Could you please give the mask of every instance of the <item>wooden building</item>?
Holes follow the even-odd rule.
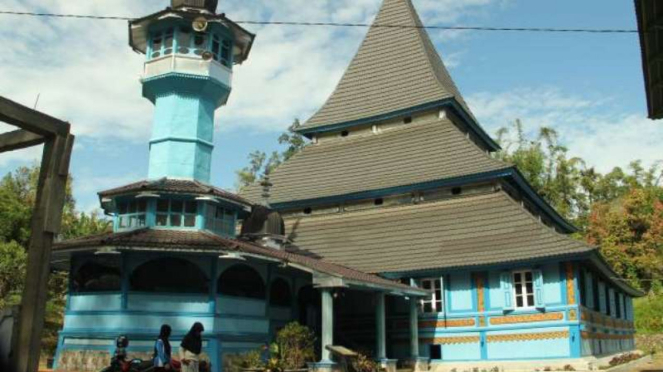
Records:
[[[209,186],[214,111],[228,100],[233,67],[248,58],[254,36],[216,11],[216,1],[174,0],[170,9],[130,22],[130,46],[146,55],[142,94],[156,105],[148,179],[98,194],[103,209],[114,218],[114,232],[60,243],[55,246],[53,265],[70,270],[70,287],[64,325],[58,345],[57,368],[61,370],[94,371],[107,363],[116,336],[126,334],[131,339],[130,354],[149,358],[161,323],[173,325],[175,345],[195,320],[206,326],[204,354],[216,371],[221,371],[231,355],[264,345],[284,323],[295,319],[314,328],[319,336],[320,362],[310,366],[319,372],[336,368],[324,346],[335,344],[371,350],[384,366],[393,371],[400,360],[423,370],[430,360],[434,370],[525,365],[589,367],[599,357],[634,349],[632,297],[642,295],[619,279],[594,248],[568,236],[576,230],[536,193],[517,169],[491,156],[500,146],[481,128],[434,48],[410,0],[384,0],[374,24],[332,95],[317,113],[297,130],[312,142],[271,174],[270,178],[238,195]]]
[[[491,154],[500,148],[478,123],[434,47],[410,0],[384,0],[373,26],[331,96],[319,110],[297,130],[313,142],[271,173],[271,205],[284,216],[288,233],[299,247],[339,264],[434,291],[432,298],[421,301],[419,331],[421,354],[441,369],[459,368],[459,362],[484,362],[488,369],[498,361],[553,363],[557,359],[584,369],[598,357],[634,349],[632,297],[642,294],[619,279],[598,253],[598,249],[569,236],[577,230],[535,192],[515,166],[496,160]],[[403,309],[396,306],[386,309],[392,326],[388,336],[387,354],[379,358],[400,359],[409,357]],[[349,306],[347,317],[354,319],[342,333],[353,341],[362,344],[361,311]],[[259,190],[253,186],[244,196],[255,198]],[[379,25],[398,25],[410,28],[383,27]],[[369,316],[363,324],[372,324]]]

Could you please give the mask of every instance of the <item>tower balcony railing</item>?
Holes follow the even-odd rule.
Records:
[[[231,88],[232,80],[232,70],[218,62],[213,60],[205,60],[198,57],[194,57],[174,54],[154,59],[145,63],[144,72],[142,76],[143,80],[174,72],[175,73],[189,74],[209,77]]]

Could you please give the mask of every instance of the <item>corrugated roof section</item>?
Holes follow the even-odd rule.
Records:
[[[187,180],[163,178],[154,180],[145,180],[97,193],[102,197],[111,197],[139,192],[149,192],[181,194],[189,194],[208,195],[217,197],[245,205],[251,205],[249,201],[235,194],[216,187],[193,180]]]
[[[374,22],[360,48],[334,91],[322,108],[301,127],[302,130],[347,122],[371,117],[409,108],[454,97],[471,116],[470,111],[437,52],[410,0],[385,0]],[[408,28],[390,27],[379,27],[375,25],[384,25],[409,26]]]
[[[437,119],[431,121],[415,123],[387,130],[379,134],[370,134],[342,139],[308,146],[271,173],[270,180],[273,184],[271,191],[270,204],[327,197],[407,185],[504,169],[510,166],[493,158],[474,144],[448,119]],[[261,187],[255,183],[242,192],[242,196],[255,200],[260,200]]]
[[[401,291],[414,291],[425,292],[379,276],[366,273],[341,265],[324,261],[310,255],[296,253],[297,248],[293,247],[294,251],[287,251],[268,248],[245,241],[220,237],[207,232],[199,231],[185,231],[158,229],[140,229],[128,232],[102,234],[56,243],[53,248],[54,257],[72,252],[92,250],[102,247],[115,247],[121,249],[128,249],[132,248],[143,249],[148,248],[158,251],[168,252],[174,250],[188,252],[220,253],[230,251],[243,253],[281,261],[286,263],[299,265],[316,272],[340,277],[350,280]]]
[[[442,201],[405,206],[379,208],[340,214],[286,219],[286,228],[296,245],[320,256],[325,260],[349,266],[363,272],[380,273],[476,266],[567,255],[592,251],[596,249],[557,232],[541,223],[504,192],[500,191],[481,195],[456,197]]]

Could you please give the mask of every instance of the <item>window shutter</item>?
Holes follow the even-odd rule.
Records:
[[[534,270],[532,271],[534,282],[534,289],[535,307],[540,309],[545,308],[545,304],[543,288],[543,275],[541,270]]]
[[[513,310],[515,309],[512,296],[512,277],[510,272],[503,272],[500,277],[501,281],[501,288],[503,292],[504,302],[504,307],[503,305],[504,310]]]
[[[441,304],[441,308],[437,310],[439,311],[437,312],[444,313],[445,313],[446,302],[445,287],[445,283],[444,276],[439,277],[440,283],[440,290],[441,298],[440,297]]]

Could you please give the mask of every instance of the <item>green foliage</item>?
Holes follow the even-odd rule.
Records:
[[[285,369],[296,369],[305,367],[307,362],[312,362],[315,358],[315,335],[310,329],[296,322],[291,322],[279,331],[276,336],[276,345],[278,346],[280,358]]]
[[[649,296],[637,299],[634,302],[634,308],[635,324],[636,328],[640,334],[663,334],[663,296]]]
[[[300,126],[299,119],[295,120],[288,130],[279,136],[278,141],[280,145],[287,146],[281,153],[275,151],[268,157],[266,153],[262,151],[254,151],[248,155],[249,165],[236,172],[237,177],[236,188],[240,190],[254,183],[264,176],[265,174],[270,172],[304,148],[306,142],[303,136],[294,131]]]
[[[595,203],[592,210],[586,234],[587,241],[591,244],[599,246],[602,254],[618,274],[628,280],[631,285],[647,292],[659,292],[663,284],[663,189],[659,187],[635,188],[622,197],[614,201]]]
[[[264,362],[262,358],[262,351],[259,349],[239,354],[232,354],[224,356],[224,361],[225,369],[230,372],[240,372],[247,369],[256,370],[262,370],[264,367]]]
[[[0,182],[0,309],[20,304],[26,274],[27,256],[27,248],[29,243],[31,218],[36,199],[36,194],[39,175],[39,166],[22,167],[4,177]],[[53,355],[57,342],[57,333],[61,327],[62,323],[67,285],[67,272],[52,272],[49,277],[45,324],[42,346],[44,355]],[[110,229],[111,223],[95,214],[76,213],[75,201],[72,196],[70,179],[67,186],[63,212],[61,237],[66,239],[105,232]]]
[[[648,169],[644,169],[639,161],[632,162],[629,166],[629,173],[618,167],[603,176],[592,167],[588,167],[583,159],[568,156],[568,149],[559,143],[558,134],[553,129],[542,127],[535,138],[529,138],[525,133],[522,123],[518,120],[510,127],[501,128],[497,133],[498,141],[504,149],[496,154],[497,158],[516,166],[536,191],[564,217],[584,230],[587,226],[592,207],[597,203],[609,203],[617,200],[635,188],[658,188],[663,174],[658,163]]]
[[[382,369],[379,364],[371,358],[364,354],[360,353],[352,362],[353,369],[358,372],[378,372]]]
[[[27,254],[24,248],[14,241],[8,243],[0,242],[0,309],[17,305],[20,301],[20,294],[23,288],[25,280],[25,274],[27,262]]]

